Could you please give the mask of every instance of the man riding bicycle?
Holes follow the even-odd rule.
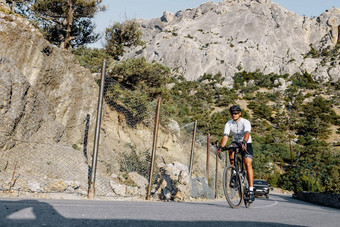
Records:
[[[237,105],[232,105],[229,110],[232,118],[233,119],[228,121],[225,125],[224,131],[224,135],[219,146],[217,152],[219,156],[222,148],[226,145],[228,138],[229,134],[231,133],[233,137],[233,142],[240,143],[242,144],[242,148],[244,152],[241,153],[244,155],[244,162],[246,167],[247,173],[247,179],[249,183],[250,198],[249,202],[253,202],[255,198],[254,194],[253,179],[253,170],[252,165],[253,153],[252,142],[250,134],[251,130],[251,125],[249,121],[241,117],[242,111],[241,107]],[[231,164],[234,165],[234,152],[229,152],[229,156]]]

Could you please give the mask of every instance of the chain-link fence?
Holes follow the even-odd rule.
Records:
[[[94,101],[87,106],[90,111],[72,112],[78,109],[79,102],[85,105],[80,99],[70,103],[66,100],[57,100],[54,104],[45,94],[31,91],[27,82],[16,79],[14,75],[10,80],[1,79],[1,86],[0,95],[1,99],[0,146],[0,190],[7,191],[45,193],[72,193],[87,196],[90,183],[93,183],[96,197],[129,197],[133,196],[145,198],[147,194],[152,156],[155,151],[155,164],[152,178],[151,195],[154,198],[182,200],[188,197],[206,197],[211,198],[221,195],[221,191],[215,192],[215,179],[221,180],[223,161],[216,162],[215,147],[209,144],[207,136],[198,129],[194,130],[194,122],[181,125],[170,117],[172,116],[164,108],[160,107],[159,131],[155,134],[157,100],[152,100],[139,89],[132,87],[124,87],[114,78],[109,76],[105,78],[103,93],[103,102],[100,128],[96,131],[98,120],[96,114],[97,108]],[[91,167],[95,168],[95,182],[91,182]],[[93,160],[93,152],[97,146],[99,154]],[[216,179],[216,163],[219,163],[219,171]],[[153,147],[156,135],[157,141],[154,152]],[[97,131],[98,144],[94,145]],[[100,84],[98,77],[95,81]],[[65,105],[64,109],[59,107]],[[96,164],[92,166],[94,160]]]

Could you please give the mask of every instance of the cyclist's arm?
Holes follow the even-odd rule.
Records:
[[[226,135],[225,134],[222,138],[221,143],[221,147],[225,147],[226,144],[228,140],[228,136]]]
[[[223,147],[225,147],[226,143],[227,143],[228,137],[229,136],[225,135],[222,137],[221,143],[217,150],[217,154],[220,155],[220,153]]]
[[[249,139],[250,133],[249,132],[245,132],[244,136],[243,141],[248,141]]]
[[[224,136],[222,137],[221,144],[220,143],[221,148],[225,147],[226,144],[228,140],[228,136],[230,132],[230,126],[228,122],[225,124],[224,132]]]
[[[245,132],[242,144],[242,148],[245,150],[247,150],[247,144],[246,146],[248,139],[249,141],[249,137],[250,133],[248,132],[249,131]]]
[[[249,121],[245,121],[244,128],[244,132],[245,130],[243,141],[244,141],[248,142],[250,135],[251,130],[251,126]]]

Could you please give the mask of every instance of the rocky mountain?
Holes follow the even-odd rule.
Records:
[[[145,47],[134,48],[127,53],[124,58],[145,56],[148,61],[159,61],[172,68],[175,72],[182,73],[188,80],[194,80],[205,73],[215,74],[219,72],[226,77],[225,85],[231,84],[234,73],[240,70],[252,72],[258,69],[265,73],[292,74],[306,70],[316,79],[322,81],[339,80],[340,64],[339,57],[324,63],[321,58],[306,57],[307,53],[313,49],[320,51],[328,47],[332,48],[340,42],[340,8],[332,8],[323,13],[318,17],[312,18],[301,16],[287,10],[271,0],[224,0],[218,3],[208,2],[195,8],[181,10],[175,13],[165,11],[162,17],[149,20],[139,19],[146,43]]]

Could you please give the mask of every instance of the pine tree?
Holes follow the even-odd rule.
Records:
[[[32,9],[38,21],[38,24],[42,29],[46,38],[54,44],[58,45],[62,48],[66,48],[83,45],[87,43],[92,43],[98,40],[99,35],[93,33],[94,26],[91,20],[97,12],[104,11],[105,7],[100,5],[103,0],[38,0],[33,3]]]
[[[138,27],[138,23],[133,20],[129,20],[122,24],[117,22],[113,24],[113,26],[106,28],[105,37],[106,42],[105,49],[106,49],[108,54],[114,57],[114,59],[119,60],[119,57],[123,55],[125,52],[124,48],[127,47],[135,46],[139,45],[143,45],[144,43],[145,42],[141,41],[142,33],[139,29]]]

